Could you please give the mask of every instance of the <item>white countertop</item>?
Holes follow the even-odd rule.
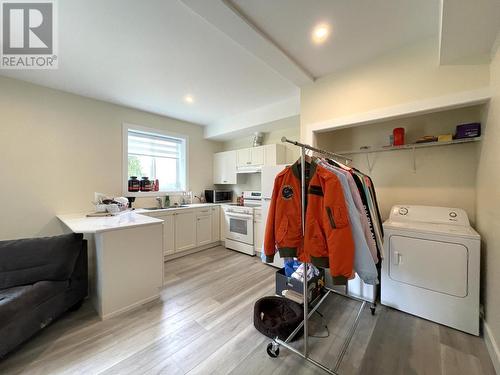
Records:
[[[57,218],[63,222],[68,228],[75,233],[97,233],[114,230],[154,224],[163,222],[163,220],[144,215],[142,214],[149,213],[183,210],[195,208],[202,208],[216,205],[217,204],[203,203],[201,204],[191,204],[184,207],[180,207],[155,210],[137,209],[133,211],[126,211],[115,216],[97,217],[87,217],[85,213],[67,214],[57,215]]]
[[[166,212],[183,210],[207,207],[218,206],[221,204],[205,203],[199,203],[197,204],[189,204],[184,206],[186,207],[172,207],[163,209],[149,210],[142,208],[138,208],[133,211],[139,214],[149,213],[162,212]]]
[[[136,213],[132,211],[127,211],[115,216],[101,217],[86,217],[86,213],[58,215],[57,217],[69,228],[75,233],[98,233],[112,230],[135,227],[145,225],[147,225],[164,222],[161,220]]]

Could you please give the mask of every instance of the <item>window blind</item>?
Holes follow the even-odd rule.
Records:
[[[128,154],[131,155],[157,157],[175,159],[181,159],[182,147],[184,139],[182,139],[154,134],[132,130],[128,130]]]

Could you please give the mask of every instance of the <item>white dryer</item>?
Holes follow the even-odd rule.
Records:
[[[390,217],[384,224],[384,258],[382,262],[381,303],[399,310],[479,336],[479,296],[480,274],[480,236],[470,225],[465,210],[454,208],[402,205],[392,207]]]

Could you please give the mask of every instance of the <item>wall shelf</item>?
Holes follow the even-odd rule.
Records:
[[[411,150],[413,155],[413,169],[416,173],[416,155],[415,151],[416,149],[433,147],[438,146],[445,146],[468,143],[481,141],[483,137],[479,137],[458,139],[446,142],[437,142],[417,143],[407,144],[400,146],[389,146],[383,147],[365,148],[357,150],[349,150],[339,151],[336,153],[343,155],[366,154],[366,160],[371,173],[373,166],[370,161],[368,154],[382,152],[406,150]]]
[[[392,151],[405,150],[409,150],[439,146],[443,146],[459,144],[481,141],[482,137],[475,137],[471,138],[458,139],[446,142],[437,142],[417,143],[407,144],[400,146],[390,146],[369,148],[356,150],[339,151],[336,153],[344,155],[363,154],[381,152]]]

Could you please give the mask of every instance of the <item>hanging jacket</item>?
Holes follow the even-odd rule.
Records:
[[[277,249],[282,257],[298,257],[302,261],[311,262],[318,267],[329,268],[332,276],[337,277],[352,278],[354,262],[354,243],[345,200],[341,184],[336,176],[323,167],[312,161],[306,180],[306,215],[305,236],[302,238],[300,164],[296,163],[282,171],[276,178],[265,232],[264,249],[268,262],[272,262]]]
[[[329,164],[337,167],[350,173],[354,181],[360,196],[365,214],[368,221],[370,232],[377,249],[378,257],[379,259],[383,259],[383,229],[381,224],[382,222],[378,205],[375,194],[375,190],[373,186],[373,183],[370,177],[365,175],[355,168],[352,168],[333,160],[328,160]]]
[[[344,192],[344,194],[348,208],[349,218],[352,228],[355,247],[354,265],[354,269],[359,276],[365,283],[373,285],[378,284],[378,274],[373,257],[368,246],[365,235],[362,228],[360,215],[354,202],[346,175],[338,168],[332,166],[325,162],[320,162],[320,164],[338,177]]]
[[[363,203],[360,193],[352,175],[352,169],[348,167],[341,164],[338,166],[335,164],[340,164],[331,160],[325,159],[326,166],[331,166],[337,168],[336,171],[344,175],[347,179],[349,190],[351,193],[352,198],[358,212],[363,232],[368,246],[373,259],[376,264],[379,259],[377,246],[376,242],[374,238],[374,234],[371,227],[366,209]]]
[[[372,227],[379,252],[381,258],[384,259],[383,246],[383,231],[381,223],[380,215],[377,202],[374,200],[372,192],[370,190],[372,187],[372,181],[359,171],[353,168],[353,177],[359,180],[360,187],[364,192],[364,194],[368,210],[370,213]]]

